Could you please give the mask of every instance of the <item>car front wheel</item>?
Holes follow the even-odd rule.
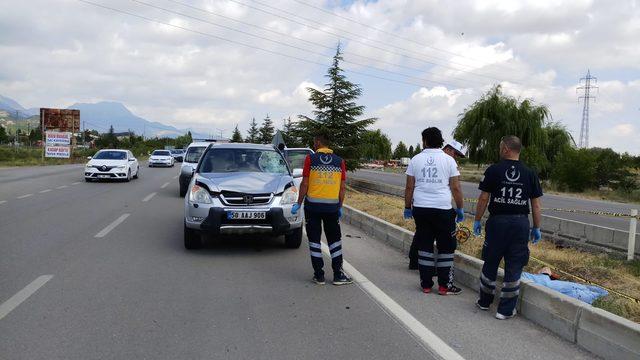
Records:
[[[288,248],[293,248],[291,249],[299,248],[301,244],[302,240],[303,230],[302,232],[302,227],[299,228],[294,230],[290,233],[289,234],[285,234],[285,246]]]
[[[202,247],[202,241],[200,235],[196,230],[188,228],[185,223],[184,226],[184,247],[189,250],[191,250],[198,249]]]
[[[187,193],[188,185],[184,185],[180,184],[179,189],[179,193],[180,197],[185,197],[186,193]]]
[[[129,169],[127,173],[127,178],[126,176],[125,182],[129,182],[131,179],[131,169]]]

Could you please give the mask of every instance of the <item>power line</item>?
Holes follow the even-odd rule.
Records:
[[[395,38],[403,40],[438,51],[452,55],[462,57],[474,61],[478,61],[478,60],[464,55],[435,47],[427,44],[421,43],[409,38],[401,36],[389,31],[372,26],[349,17],[344,16],[325,9],[321,7],[310,4],[300,0],[292,0],[305,6],[310,7],[328,14],[357,24],[366,27],[384,34],[389,35]],[[488,63],[482,64],[480,61],[480,64],[485,65],[491,65]]]
[[[311,60],[306,59],[293,55],[286,54],[256,46],[208,33],[161,21],[124,10],[118,9],[84,0],[76,0],[89,5],[124,14],[147,21],[175,28],[213,38],[227,42],[273,54],[312,64],[322,66],[327,66],[327,64]],[[345,69],[344,71],[359,75],[397,83],[419,87],[423,87],[425,85],[412,82],[388,78],[376,75],[349,69]]]
[[[331,50],[336,49],[317,42],[307,40],[302,38],[268,28],[232,18],[212,11],[187,4],[174,0],[166,0],[166,1],[201,12],[228,20],[271,33],[290,38],[309,44]],[[471,82],[479,84],[485,84],[485,82],[471,79],[466,79],[438,74],[431,71],[408,66],[384,60],[345,51],[344,56],[354,56],[371,61],[378,62],[389,65],[414,71],[431,74],[433,76],[449,78],[467,82]],[[360,65],[364,67],[368,65]],[[131,1],[140,2],[135,0]]]
[[[178,15],[225,29],[232,31],[238,32],[245,35],[267,41],[284,46],[288,47],[322,57],[326,56],[326,54],[317,52],[303,48],[280,41],[271,39],[263,36],[257,35],[216,23],[186,14],[175,11],[137,0],[130,0],[136,3],[163,11],[174,15]],[[447,82],[432,80],[405,74],[385,69],[348,60],[344,60],[345,63],[349,63],[367,68],[371,68],[379,71],[411,79],[436,83],[456,87],[456,85]],[[322,46],[325,48],[333,50],[333,48]]]
[[[488,75],[475,73],[473,71],[461,69],[431,61],[417,58],[409,55],[390,50],[364,42],[355,38],[342,35],[329,31],[317,26],[313,26],[303,22],[247,4],[237,0],[227,0],[236,3],[279,18],[332,35],[340,39],[345,39],[351,41],[392,54],[404,57],[418,61],[470,74],[475,76],[487,78],[496,81],[501,82],[501,80]],[[342,29],[338,29],[316,21],[302,17],[298,15],[255,0],[253,1],[265,7],[277,10],[289,15],[294,16],[309,22],[318,24],[325,27],[359,37],[361,36]],[[397,47],[377,40],[367,39],[367,40],[395,48],[410,52],[414,52],[413,51]],[[513,81],[509,81],[516,84],[519,82]],[[424,56],[423,54],[419,53],[419,55]],[[462,66],[469,67],[468,65],[464,65]]]

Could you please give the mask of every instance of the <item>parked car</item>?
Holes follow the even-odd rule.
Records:
[[[129,150],[111,149],[104,149],[99,151],[92,157],[88,157],[89,160],[85,166],[84,173],[85,180],[88,182],[94,180],[120,180],[129,181],[133,178],[139,178],[139,165],[137,160]]]
[[[213,144],[208,147],[202,156],[190,182],[184,205],[184,246],[188,249],[194,249],[202,246],[200,234],[255,234],[284,235],[286,247],[298,248],[302,240],[303,213],[294,214],[290,212],[298,197],[298,189],[295,185],[292,173],[283,155],[272,146],[252,144],[232,143],[230,144]]]
[[[185,151],[182,149],[171,149],[170,151],[172,156],[174,157],[175,162],[182,162],[183,160]]]
[[[193,142],[187,147],[181,167],[179,178],[179,193],[181,197],[185,196],[194,170],[197,165],[199,160],[201,156],[205,150],[212,142]]]
[[[169,167],[173,167],[175,162],[174,158],[169,150],[154,150],[150,156],[148,162],[148,167],[160,166]]]

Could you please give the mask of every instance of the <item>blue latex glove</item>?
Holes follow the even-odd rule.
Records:
[[[456,223],[460,223],[460,222],[464,221],[464,209],[460,208],[456,209],[457,216],[456,217]]]
[[[291,212],[293,215],[297,214],[297,213],[301,207],[301,205],[297,203],[292,206]]]
[[[476,236],[480,236],[482,231],[482,225],[480,220],[475,220],[474,223],[473,227],[474,235]]]
[[[340,207],[338,211],[338,218],[341,219],[343,214],[342,207]]]
[[[413,217],[412,213],[412,209],[408,209],[406,208],[405,207],[403,215],[404,219],[411,219]]]
[[[531,229],[531,235],[532,243],[534,244],[538,243],[541,239],[541,232],[539,228],[535,227]]]

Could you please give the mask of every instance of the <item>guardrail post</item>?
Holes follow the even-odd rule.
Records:
[[[632,261],[634,258],[635,248],[636,232],[638,209],[631,209],[630,213],[631,217],[630,219],[629,234],[628,247],[627,260]]]

